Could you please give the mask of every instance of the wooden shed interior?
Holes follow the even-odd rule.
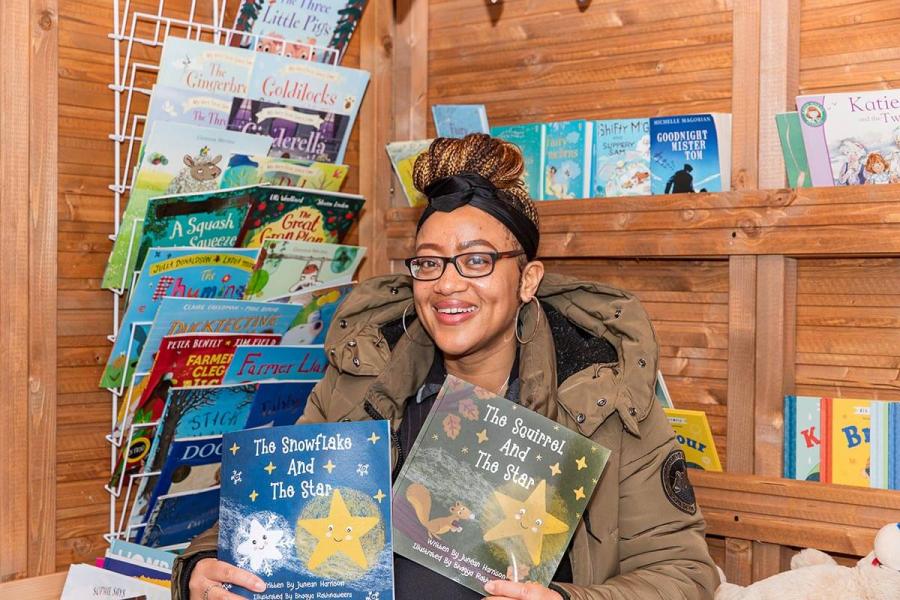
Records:
[[[371,0],[343,64],[373,73],[347,157],[351,172],[344,189],[366,196],[366,210],[352,240],[370,249],[361,277],[398,269],[410,250],[418,213],[395,187],[384,143],[434,135],[429,108],[435,103],[483,103],[493,124],[719,111],[733,113],[733,191],[724,193],[541,203],[542,254],[550,270],[596,279],[637,293],[654,321],[661,348],[661,367],[677,406],[707,411],[727,473],[691,473],[708,525],[708,544],[730,581],[746,584],[787,568],[795,549],[811,545],[851,562],[869,551],[875,531],[900,513],[900,493],[781,480],[783,394],[900,399],[900,186],[784,190],[784,171],[773,114],[789,109],[798,93],[900,87],[900,4],[894,0],[589,0]],[[0,340],[0,499],[0,581],[51,573],[102,554],[110,518],[104,485],[109,472],[110,395],[96,386],[109,349],[113,298],[98,285],[111,245],[113,147],[108,136],[112,129],[112,0],[21,0],[0,9],[0,187]],[[166,11],[188,14],[190,0],[166,0]],[[132,10],[155,12],[157,0],[132,0]],[[136,57],[158,60],[159,49],[136,45]]]

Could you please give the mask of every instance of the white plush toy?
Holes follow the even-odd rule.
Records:
[[[725,582],[718,589],[715,598],[721,600],[900,600],[900,523],[892,523],[882,528],[876,536],[873,552],[858,562],[854,568],[840,566],[828,554],[812,549],[803,550],[792,558],[790,571],[784,572],[755,583],[746,588]]]

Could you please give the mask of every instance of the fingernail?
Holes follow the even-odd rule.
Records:
[[[485,589],[488,593],[492,594],[494,591],[495,583],[492,581],[490,581],[484,585]]]
[[[265,584],[262,580],[257,578],[253,583],[252,588],[253,591],[258,592],[263,592],[266,588]]]

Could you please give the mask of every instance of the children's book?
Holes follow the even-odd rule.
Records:
[[[890,489],[890,475],[889,470],[891,459],[890,451],[891,433],[890,412],[891,402],[877,401],[872,401],[870,407],[870,467],[869,471],[870,487],[877,489]],[[900,429],[894,435],[900,435]]]
[[[286,381],[264,382],[257,384],[257,390],[244,429],[287,425],[296,423],[302,415],[306,406],[308,398],[318,381],[308,381]]]
[[[241,334],[268,333],[282,335],[299,312],[300,307],[288,304],[258,302],[242,300],[220,300],[197,298],[164,298],[161,302],[153,325],[150,330],[136,367],[137,372],[149,372],[163,337],[183,333],[228,333]]]
[[[139,564],[143,564],[171,574],[177,555],[173,553],[162,551],[115,538],[111,540],[109,549],[106,553],[107,556],[113,557]]]
[[[145,533],[141,543],[154,548],[174,549],[186,547],[193,538],[212,527],[219,520],[219,505],[220,485],[204,489],[172,493],[159,498],[148,520]]]
[[[219,559],[249,570],[263,579],[268,591],[297,590],[306,597],[321,597],[392,600],[393,596],[390,430],[387,421],[364,421],[360,422],[307,424],[230,433],[223,437],[224,452],[218,550]],[[258,596],[235,585],[230,591],[248,599]]]
[[[250,83],[249,99],[286,107],[295,107],[303,110],[291,113],[277,107],[262,105],[259,110],[274,109],[269,116],[274,119],[291,120],[315,126],[304,133],[298,133],[298,140],[308,140],[304,145],[309,158],[323,162],[343,163],[348,141],[369,81],[369,72],[326,64],[320,64],[272,54],[258,54]],[[258,116],[253,120],[258,123],[266,120]]]
[[[650,121],[646,118],[629,119],[601,120],[594,122],[594,137],[592,146],[591,197],[610,197],[650,195],[651,191],[650,164]]]
[[[822,398],[822,422],[826,428],[822,454],[822,482],[870,487],[870,410],[871,400],[831,398]]]
[[[271,186],[260,186],[255,193],[255,200],[238,240],[238,245],[246,247],[260,247],[267,238],[323,243],[341,243],[349,230],[358,217],[364,203],[361,196],[303,189],[295,189]]]
[[[661,371],[657,371],[657,376],[655,386],[655,395],[657,400],[663,408],[674,408],[672,400],[665,382],[664,377]]]
[[[776,113],[775,118],[785,165],[788,187],[793,189],[813,186],[801,126],[798,112]]]
[[[267,300],[326,285],[346,284],[352,280],[357,268],[365,254],[365,249],[355,246],[297,241],[282,239],[269,239],[263,243],[258,262],[244,296],[249,300]]]
[[[323,344],[337,309],[353,288],[352,284],[313,288],[284,296],[269,299],[268,302],[281,302],[297,304],[302,307],[296,318],[282,338],[282,345],[300,345]]]
[[[323,378],[328,363],[324,348],[320,346],[281,346],[263,347],[240,347],[236,349],[233,359],[223,377],[222,384],[228,384],[281,381],[317,381]]]
[[[387,143],[386,149],[394,171],[399,181],[408,203],[412,207],[423,207],[427,202],[425,195],[415,188],[413,181],[413,170],[417,157],[427,150],[433,141],[432,139],[423,140],[395,142]]]
[[[544,172],[544,190],[541,199],[545,200],[583,198],[590,197],[590,168],[592,152],[593,122],[581,120],[547,123],[545,127]]]
[[[731,115],[723,113],[701,114],[650,118],[651,188],[653,194],[658,194],[729,191],[731,183]]]
[[[684,453],[687,466],[703,470],[721,472],[722,468],[706,414],[702,411],[678,409],[664,409],[664,410],[675,433],[676,439],[681,446]]]
[[[160,60],[160,68],[157,76],[156,85],[195,91],[203,94],[236,97],[247,97],[256,58],[258,54],[240,49],[217,45],[188,38],[182,38],[171,35],[166,37]]]
[[[796,101],[813,186],[830,186],[895,183],[900,181],[900,129],[896,124],[900,116],[900,90],[876,90],[878,91],[837,93],[797,96]]]
[[[219,248],[234,248],[238,235],[252,203],[251,188],[236,189],[164,196],[149,200],[142,227],[142,233],[134,269],[140,271],[150,248],[165,248],[179,246]]]
[[[395,552],[482,594],[486,582],[497,578],[536,582],[546,586],[554,575],[611,452],[578,433],[510,401],[450,376],[444,385],[394,485],[394,534]]]
[[[119,557],[113,556],[107,551],[102,560],[102,567],[107,570],[134,578],[144,582],[167,588],[171,588],[171,572],[162,571],[142,563],[136,563]]]
[[[142,224],[150,198],[165,195],[216,190],[220,185],[222,169],[231,154],[239,152],[251,154],[266,154],[272,141],[268,138],[223,130],[217,130],[165,122],[159,122],[153,126],[145,143],[129,198],[104,276],[103,287],[109,289],[119,288],[127,289],[130,284],[128,276],[133,270],[143,229]]]
[[[84,564],[72,564],[69,569],[65,584],[59,600],[133,600],[140,597],[146,600],[170,600],[172,592],[168,588],[150,583],[95,566]]]
[[[449,105],[432,105],[432,113],[437,137],[462,138],[471,133],[490,133],[485,106],[480,104],[451,104]]]
[[[155,248],[149,251],[149,256],[132,291],[121,325],[100,381],[100,387],[121,389],[130,378],[159,305],[164,297],[199,297],[215,299],[242,299],[258,257],[258,252],[251,249]]]
[[[310,160],[281,158],[261,156],[232,155],[222,177],[222,187],[238,187],[248,185],[269,185],[283,187],[339,192],[349,170],[348,166],[316,162]]]
[[[889,489],[900,490],[900,402],[890,402],[888,410],[888,430],[889,430],[887,446],[888,457],[887,461],[888,465],[888,485]]]
[[[492,136],[514,144],[520,148],[524,162],[525,168],[522,176],[531,199],[541,199],[543,192],[543,155],[545,143],[545,126],[540,123],[527,124],[492,127],[490,132]]]
[[[821,411],[822,398],[818,397],[788,395],[784,401],[784,478],[791,479],[813,481],[820,481],[821,443],[823,435],[823,425]]]
[[[335,64],[339,63],[365,8],[367,0],[318,0],[314,1],[278,0],[242,0],[237,12],[233,29],[244,34],[233,36],[230,41],[231,45],[267,53],[284,54],[295,58],[325,62]],[[336,56],[322,49],[331,48],[336,49]]]

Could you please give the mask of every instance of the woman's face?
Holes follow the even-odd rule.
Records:
[[[543,270],[539,263],[530,263],[524,279],[516,258],[497,259],[492,275],[479,278],[464,278],[450,262],[440,279],[432,281],[414,281],[413,288],[416,309],[423,326],[445,356],[456,358],[491,351],[513,342],[516,311],[521,301],[530,299],[537,289]],[[425,221],[417,236],[415,256],[448,256],[470,252],[504,252],[519,248],[510,232],[498,221],[480,210],[469,206],[463,206],[449,213],[436,212]],[[536,266],[540,272],[535,282],[534,272]]]

